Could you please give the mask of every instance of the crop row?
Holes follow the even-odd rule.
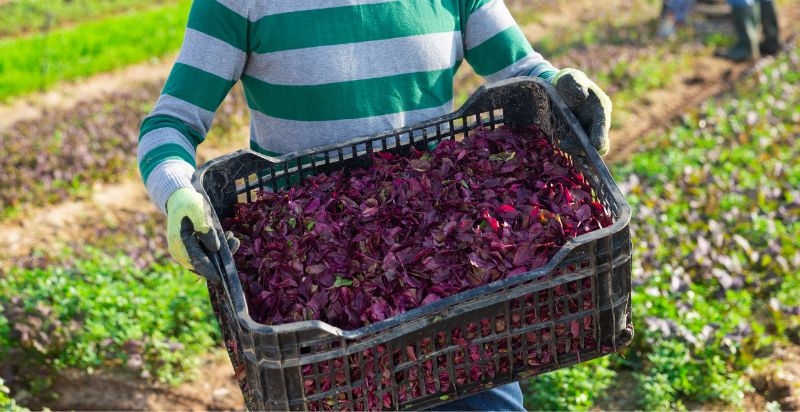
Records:
[[[216,345],[220,335],[209,304],[206,287],[195,275],[173,264],[158,264],[142,269],[136,268],[133,261],[125,255],[107,255],[87,249],[90,256],[82,259],[67,267],[50,267],[42,269],[12,269],[0,278],[0,359],[4,367],[2,377],[13,390],[41,390],[50,385],[55,372],[66,368],[89,369],[120,369],[162,382],[177,382],[192,374],[203,355]]]
[[[160,93],[160,87],[156,84],[145,84],[129,92],[114,94],[105,99],[93,101],[41,119],[22,122],[7,130],[0,132],[0,153],[4,154],[0,159],[0,217],[7,216],[26,204],[45,204],[61,200],[67,197],[79,197],[88,193],[93,182],[111,182],[134,173],[140,122]],[[238,87],[220,108],[209,141],[230,139],[229,132],[240,130],[241,124],[246,118],[246,106],[243,94]]]
[[[759,364],[757,358],[766,354],[772,342],[785,340],[785,330],[797,326],[800,309],[800,246],[795,235],[800,231],[800,126],[800,58],[800,49],[796,41],[789,55],[780,57],[736,93],[705,104],[699,111],[684,118],[682,123],[656,141],[656,148],[634,156],[627,164],[616,167],[615,174],[622,183],[634,210],[632,226],[636,244],[633,311],[640,327],[626,366],[634,369],[639,385],[637,391],[645,409],[670,409],[683,407],[682,402],[718,400],[741,405],[742,392],[750,389],[743,371]]]
[[[120,68],[132,64],[164,56],[175,51],[180,47],[191,1],[179,0],[173,4],[120,15],[114,15],[97,20],[57,29],[45,34],[0,40],[0,101],[29,92],[47,89],[59,81],[76,79]]]
[[[0,37],[12,36],[37,31],[45,31],[62,25],[95,18],[115,13],[152,6],[154,2],[150,0],[16,0],[8,2],[0,2]],[[168,3],[175,0],[159,0],[156,4]]]

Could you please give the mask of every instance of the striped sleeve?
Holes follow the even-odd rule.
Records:
[[[490,81],[496,81],[519,76],[537,76],[545,78],[551,77],[557,70],[540,54],[534,50],[516,23],[513,17],[502,0],[468,0],[466,24],[464,30],[464,40],[465,58],[477,73]]]
[[[248,43],[248,2],[227,0],[194,0],[180,53],[167,80],[161,95],[152,111],[142,122],[137,155],[140,172],[151,199],[161,212],[166,213],[166,201],[172,193],[181,188],[191,186],[191,178],[196,166],[195,162],[196,148],[204,139],[213,121],[215,112],[231,88],[240,78],[247,59]]]

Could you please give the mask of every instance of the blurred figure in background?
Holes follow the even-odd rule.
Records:
[[[775,5],[772,0],[727,0],[732,7],[734,26],[737,38],[736,43],[727,50],[717,55],[735,61],[744,61],[758,58],[762,54],[770,55],[775,54],[780,50],[779,31]],[[760,24],[763,36],[758,32]]]
[[[664,0],[661,13],[660,22],[657,34],[661,38],[668,38],[673,36],[678,28],[686,24],[687,18],[696,0]]]

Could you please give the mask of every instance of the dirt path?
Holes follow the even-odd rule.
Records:
[[[619,20],[623,21],[633,19],[645,21],[655,17],[659,7],[652,4],[645,4],[631,0],[607,0],[601,3],[588,0],[577,0],[566,3],[555,0],[505,0],[512,12],[520,9],[533,10],[518,17],[522,29],[526,36],[532,43],[536,43],[549,36],[553,36],[575,32],[575,28],[580,27],[594,21]]]
[[[107,184],[94,184],[91,197],[85,200],[64,202],[46,207],[28,209],[20,215],[6,222],[0,222],[0,231],[3,235],[0,239],[0,271],[18,258],[26,256],[38,247],[46,246],[52,248],[60,243],[80,243],[87,239],[91,239],[99,225],[119,227],[124,225],[134,215],[159,213],[150,200],[139,177],[132,177],[117,183]],[[238,142],[227,146],[217,147],[200,147],[198,151],[198,164],[242,147],[245,142]],[[246,136],[245,130],[239,135]]]
[[[649,92],[640,99],[641,105],[634,108],[622,128],[611,131],[612,149],[605,159],[607,163],[622,162],[643,145],[647,146],[647,142],[642,140],[652,135],[667,130],[680,115],[689,109],[697,106],[712,97],[731,89],[736,81],[754,70],[758,63],[735,63],[709,55],[703,55],[695,60],[693,65],[671,82],[670,86]],[[800,34],[800,30],[792,23],[800,20],[800,2],[792,2],[780,8],[781,34],[784,40]]]
[[[145,82],[159,83],[165,80],[176,57],[169,56],[156,62],[151,62],[130,66],[120,70],[94,76],[88,79],[75,82],[65,82],[50,91],[28,95],[14,99],[8,104],[0,106],[0,131],[20,121],[31,120],[47,116],[48,112],[67,110],[81,103],[97,99],[110,94],[134,87]]]
[[[168,411],[244,410],[244,402],[227,355],[223,351],[206,357],[195,381],[174,387],[167,385],[155,385],[139,378],[101,374],[91,375],[75,372],[64,373],[53,385],[53,391],[58,399],[51,401],[44,401],[31,406],[36,409],[47,407],[54,410],[135,410]]]

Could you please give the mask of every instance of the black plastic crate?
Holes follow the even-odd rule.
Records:
[[[243,150],[209,161],[194,175],[193,184],[213,205],[214,223],[221,234],[220,220],[231,216],[237,203],[256,200],[255,191],[298,184],[305,176],[342,169],[368,166],[375,151],[407,153],[412,145],[423,150],[443,139],[460,139],[479,127],[524,127],[537,124],[558,148],[560,139],[578,140],[583,152],[570,158],[590,183],[596,197],[613,216],[613,225],[570,240],[545,266],[530,272],[467,291],[357,330],[346,331],[317,320],[272,326],[255,323],[249,315],[245,297],[230,251],[225,245],[213,258],[219,270],[219,279],[208,282],[211,300],[244,395],[250,410],[368,409],[368,393],[375,394],[382,404],[371,406],[389,409],[424,409],[497,386],[613,353],[628,345],[633,335],[630,310],[631,270],[630,207],[579,124],[549,83],[535,78],[517,78],[481,87],[458,112],[416,125],[274,158]],[[571,336],[576,336],[581,345],[571,345]],[[479,368],[482,377],[472,379]]]

